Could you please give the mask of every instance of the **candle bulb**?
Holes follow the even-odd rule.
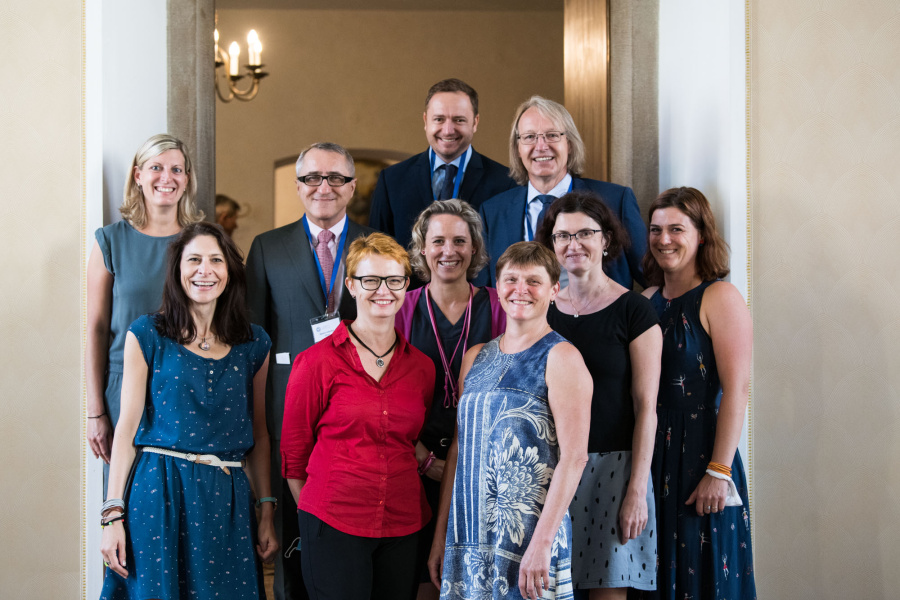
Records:
[[[214,50],[214,58],[217,62],[219,59],[219,48],[218,44],[219,40],[219,33],[217,29],[215,29],[214,32],[214,39],[215,43]]]
[[[248,48],[249,66],[258,66],[260,63],[258,53],[259,40],[258,35],[255,29],[251,29],[247,37]]]
[[[240,47],[236,42],[232,42],[229,47],[230,67],[230,76],[237,76],[239,73],[239,65]]]

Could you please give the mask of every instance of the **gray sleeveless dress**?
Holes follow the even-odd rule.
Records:
[[[515,354],[505,354],[499,350],[499,337],[485,345],[478,355],[465,380],[465,390],[458,407],[459,452],[448,525],[441,591],[441,599],[520,599],[518,576],[521,559],[530,541],[544,504],[552,475],[559,459],[559,448],[554,420],[549,405],[545,374],[548,355],[552,348],[566,339],[552,331],[526,350]],[[545,598],[569,599],[573,597],[571,577],[571,523],[567,513],[559,528],[552,547],[549,590]]]
[[[155,237],[142,234],[124,220],[98,229],[95,234],[106,268],[114,278],[113,282],[108,363],[105,395],[106,411],[114,427],[119,417],[125,339],[129,326],[140,316],[158,311],[160,307],[165,276],[167,246],[178,236]],[[108,474],[108,465],[104,466],[104,496]]]

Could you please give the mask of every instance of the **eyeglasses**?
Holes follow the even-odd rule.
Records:
[[[319,187],[326,179],[330,187],[340,187],[354,180],[356,177],[348,177],[337,174],[330,174],[326,176],[318,174],[308,174],[310,175],[300,176],[295,179],[300,182],[312,187]]]
[[[603,229],[582,229],[573,234],[566,232],[560,232],[552,234],[551,237],[555,245],[568,245],[573,237],[578,241],[581,242],[591,239],[595,233],[602,233]]]
[[[526,133],[517,135],[517,139],[524,145],[533,145],[537,143],[538,138],[543,137],[546,143],[555,143],[560,141],[565,134],[565,132],[553,131],[542,133]]]
[[[383,281],[389,290],[396,291],[402,290],[406,284],[408,276],[351,276],[351,278],[359,281],[362,288],[368,291],[374,291],[380,288]]]

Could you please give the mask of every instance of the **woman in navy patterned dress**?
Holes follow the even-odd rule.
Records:
[[[675,188],[662,193],[650,207],[649,251],[644,260],[644,275],[653,286],[645,291],[658,314],[663,332],[663,349],[657,410],[658,424],[652,471],[657,499],[658,552],[659,563],[657,592],[646,595],[674,600],[752,599],[756,598],[746,480],[737,448],[748,401],[753,322],[741,295],[733,285],[720,280],[728,274],[728,248],[718,231],[707,199],[694,188]]]
[[[244,273],[239,251],[218,226],[207,223],[188,225],[170,247],[161,311],[135,320],[127,333],[121,414],[113,442],[109,493],[102,517],[104,528],[101,552],[108,566],[101,599],[213,599],[259,599],[256,553],[266,561],[277,551],[269,479],[269,443],[264,414],[264,396],[270,340],[261,328],[250,324],[246,314]],[[263,502],[258,530],[254,532],[253,489]],[[126,485],[135,457],[135,445],[143,448],[126,493]],[[253,538],[259,539],[254,553]]]
[[[445,464],[435,535],[428,563],[433,582],[440,587],[442,600],[546,598],[571,599],[571,524],[567,510],[586,462],[592,387],[591,377],[578,351],[550,328],[546,318],[549,305],[558,292],[560,267],[552,252],[536,242],[519,242],[511,246],[497,261],[498,296],[507,316],[507,332],[486,344],[474,346],[465,354],[460,376],[465,385],[458,408],[457,429]]]

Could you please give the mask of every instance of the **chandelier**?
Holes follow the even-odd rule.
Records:
[[[261,59],[262,45],[256,31],[251,29],[247,36],[248,56],[247,62],[244,66],[247,75],[240,74],[240,68],[239,64],[241,51],[240,45],[236,42],[230,43],[227,54],[219,45],[219,35],[217,27],[214,32],[215,48],[215,84],[216,92],[220,100],[227,103],[235,99],[243,101],[249,101],[255,98],[259,90],[259,81],[269,74],[262,70],[263,66]],[[237,83],[248,77],[252,80],[248,88],[242,90],[238,88]],[[227,91],[223,93],[222,81]]]

